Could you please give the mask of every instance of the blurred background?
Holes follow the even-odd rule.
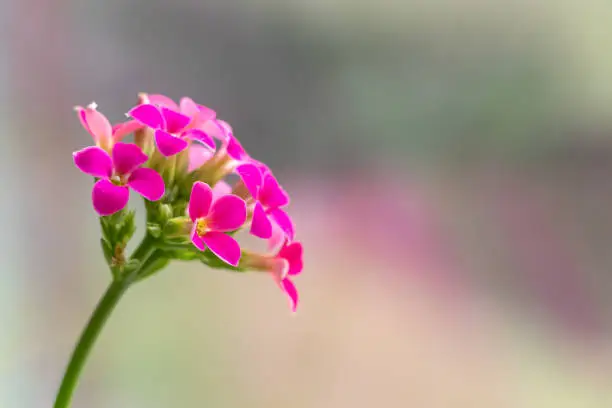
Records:
[[[291,316],[283,296],[268,277],[210,271],[197,264],[176,264],[131,290],[111,318],[88,363],[74,402],[74,408],[239,407],[354,408],[375,406],[429,408],[612,408],[612,73],[612,4],[606,0],[559,1],[411,0],[124,1],[0,0],[0,125],[2,133],[0,223],[0,407],[49,407],[76,339],[109,279],[99,245],[98,221],[89,201],[91,180],[72,167],[71,153],[90,144],[90,136],[81,128],[72,107],[95,101],[112,122],[121,121],[141,90],[178,98],[186,94],[218,111],[254,157],[269,163],[292,196],[291,211],[306,249],[304,273],[296,281],[303,297],[297,316]]]

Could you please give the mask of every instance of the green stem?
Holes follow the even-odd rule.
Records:
[[[67,367],[55,401],[54,408],[67,408],[69,407],[82,370],[94,344],[110,315],[127,289],[135,279],[141,269],[140,267],[127,276],[121,276],[113,280],[99,302],[90,319],[83,331],[79,340],[75,347],[69,363]],[[154,243],[154,239],[147,234],[134,252],[131,259],[139,261],[141,266],[145,264],[148,259],[155,251]]]

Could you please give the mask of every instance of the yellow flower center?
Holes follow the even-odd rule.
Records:
[[[205,235],[208,230],[206,218],[198,218],[196,222],[196,233],[200,236],[201,236]]]

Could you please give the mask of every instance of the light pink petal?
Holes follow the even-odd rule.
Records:
[[[79,118],[86,130],[90,133],[97,144],[105,145],[110,140],[112,133],[112,126],[106,117],[95,109],[95,103],[86,108],[76,107]]]
[[[237,166],[235,170],[248,190],[252,197],[257,198],[262,184],[262,175],[259,169],[255,164],[249,163],[244,163]]]
[[[150,201],[156,201],[163,197],[165,190],[165,185],[163,179],[155,170],[148,168],[140,168],[133,171],[128,180],[129,187]]]
[[[233,266],[237,266],[241,256],[241,250],[237,241],[230,236],[222,232],[216,231],[210,231],[205,234],[202,239],[209,249],[223,261]]]
[[[112,160],[106,151],[96,146],[92,146],[73,153],[73,159],[76,166],[83,172],[94,177],[107,178],[112,175]]]
[[[204,123],[215,119],[216,117],[216,112],[212,109],[203,105],[198,105],[198,111],[196,115],[195,114],[196,120],[196,121],[200,123]]]
[[[101,179],[95,183],[92,192],[92,196],[93,206],[100,216],[105,216],[113,214],[121,210],[127,205],[129,198],[129,189],[125,186],[118,186],[114,184],[107,179]]]
[[[196,140],[201,143],[213,150],[215,150],[216,146],[213,138],[203,131],[198,129],[190,129],[183,134],[183,137],[189,138],[193,140]]]
[[[174,136],[167,132],[160,129],[155,130],[155,139],[157,147],[160,153],[165,156],[168,157],[175,155],[180,152],[184,150],[188,147],[188,142],[182,138]]]
[[[198,106],[191,98],[187,97],[184,97],[180,99],[180,112],[184,114],[185,115],[192,117],[194,115],[199,111]]]
[[[244,200],[234,195],[229,194],[221,197],[217,200],[213,202],[210,212],[207,218],[209,227],[213,230],[222,231],[232,231],[241,227],[246,222],[247,213],[246,204]]]
[[[148,95],[148,96],[150,103],[160,106],[164,106],[174,110],[177,111],[179,110],[179,106],[170,98],[164,95],[158,94],[151,94],[153,95]]]
[[[198,143],[194,143],[189,146],[189,159],[188,172],[192,172],[200,167],[205,163],[214,155],[214,151],[207,147]]]
[[[274,222],[272,224],[272,236],[268,240],[267,247],[270,252],[275,253],[282,247],[284,243],[287,239],[285,232]]]
[[[301,242],[293,242],[289,244],[284,246],[278,253],[277,257],[285,259],[289,262],[289,266],[288,275],[294,276],[300,274],[303,268],[303,248]]]
[[[219,120],[210,120],[197,127],[209,135],[216,139],[221,140],[226,140],[228,134],[225,127],[221,125]]]
[[[196,226],[194,225],[191,232],[191,240],[195,247],[202,251],[206,250],[206,245],[202,239],[197,233],[196,230]]]
[[[113,138],[115,142],[120,141],[126,136],[144,127],[139,121],[133,120],[129,120],[122,123],[116,124],[113,128]]]
[[[269,239],[272,235],[272,224],[264,210],[262,205],[258,202],[256,202],[253,210],[253,214],[250,232],[253,235],[265,239]]]
[[[240,161],[249,158],[246,152],[238,140],[230,134],[228,137],[226,145],[227,153],[232,159]]]
[[[287,213],[281,209],[278,208],[267,211],[269,216],[275,224],[279,226],[289,240],[292,241],[295,235],[295,230],[294,225],[291,219]]]
[[[280,282],[279,286],[285,293],[288,296],[290,305],[292,312],[296,312],[299,300],[299,297],[297,289],[294,284],[290,279],[286,278]]]
[[[112,156],[114,168],[117,174],[122,175],[129,174],[146,162],[148,160],[148,156],[142,151],[140,147],[134,144],[119,142],[114,145],[112,152]]]
[[[129,116],[141,123],[153,129],[165,128],[165,124],[164,119],[159,109],[155,105],[151,104],[141,104],[131,109],[128,113]]]
[[[232,193],[232,187],[226,182],[222,180],[218,182],[217,182],[212,189],[213,195],[213,199],[216,200],[221,197]]]
[[[188,207],[188,212],[191,219],[195,223],[196,219],[205,217],[209,214],[212,202],[213,196],[212,190],[209,185],[200,181],[198,181],[193,184]]]
[[[190,122],[191,118],[178,112],[163,106],[160,108],[165,121],[166,127],[165,129],[170,133],[178,133],[182,131]]]
[[[262,204],[268,208],[272,208],[283,207],[289,204],[289,197],[287,193],[281,187],[276,179],[271,173],[267,173],[264,177],[263,185],[259,193],[259,199],[262,203]]]
[[[289,268],[289,264],[287,260],[279,258],[275,258],[270,261],[269,267],[268,271],[271,273],[272,277],[276,283],[280,285],[281,281],[286,278]]]

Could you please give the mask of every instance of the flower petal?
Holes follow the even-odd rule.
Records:
[[[260,190],[259,195],[259,199],[265,207],[272,208],[283,207],[289,204],[289,197],[287,193],[281,187],[276,179],[271,173],[267,173],[264,177],[263,184]]]
[[[107,178],[112,175],[112,160],[108,153],[99,147],[95,146],[91,146],[73,153],[73,159],[77,168],[83,172],[94,177]]]
[[[294,276],[300,274],[303,268],[303,248],[301,242],[293,242],[282,247],[277,256],[277,257],[285,259],[289,262],[289,266],[288,275]]]
[[[153,95],[148,95],[148,96],[150,103],[160,106],[165,106],[176,111],[180,110],[179,109],[179,106],[170,98],[164,95],[160,94],[151,94]]]
[[[166,126],[165,129],[170,133],[178,133],[182,131],[190,122],[191,118],[176,111],[168,108],[163,105],[160,109],[164,118]]]
[[[241,250],[237,241],[230,236],[222,232],[216,231],[210,231],[201,237],[204,242],[212,252],[225,262],[233,266],[237,266],[241,256]]]
[[[242,181],[248,190],[252,197],[257,198],[259,194],[259,191],[262,185],[262,175],[259,169],[255,164],[249,163],[245,163],[237,166],[235,171],[240,177]]]
[[[146,162],[148,160],[148,156],[135,144],[119,142],[114,145],[112,152],[112,156],[114,168],[117,174],[122,175],[129,174]]]
[[[135,120],[129,120],[123,123],[119,123],[113,126],[113,138],[115,142],[122,140],[126,136],[142,128],[143,126],[141,123]]]
[[[295,229],[292,221],[288,214],[281,209],[277,208],[267,211],[268,215],[271,217],[273,222],[280,227],[287,237],[291,242],[294,238],[295,234]]]
[[[207,247],[201,237],[197,234],[196,230],[196,226],[194,225],[191,232],[191,240],[195,247],[202,251],[205,251]]]
[[[221,122],[226,123],[220,120],[210,120],[199,126],[198,128],[214,138],[220,140],[226,140],[228,135],[227,130],[225,126],[221,124]],[[229,128],[229,125],[226,126]]]
[[[167,132],[160,129],[155,130],[155,139],[157,147],[160,153],[165,156],[168,157],[175,155],[180,152],[186,149],[188,145],[187,141],[179,137],[174,136]]]
[[[216,149],[216,145],[212,137],[203,131],[198,129],[191,129],[187,131],[181,136],[196,140],[205,145],[214,151]]]
[[[226,147],[228,155],[233,159],[240,161],[247,159],[249,157],[245,150],[240,143],[234,136],[230,134],[227,139]]]
[[[275,253],[282,247],[287,239],[285,232],[278,226],[276,222],[272,222],[272,234],[267,243],[267,247],[269,252]]]
[[[212,190],[209,185],[200,181],[198,181],[193,184],[188,207],[188,212],[191,219],[194,223],[196,219],[205,217],[209,214],[212,202],[213,195]]]
[[[148,127],[155,129],[164,128],[165,124],[164,119],[159,109],[153,104],[149,103],[150,104],[141,104],[131,109],[128,113],[129,116]]]
[[[246,204],[244,200],[234,195],[230,194],[221,197],[213,202],[210,212],[207,218],[209,229],[220,231],[232,231],[239,228],[245,223],[247,215]]]
[[[127,205],[129,198],[129,189],[125,186],[117,186],[115,185],[107,179],[101,179],[95,183],[92,192],[92,196],[93,206],[100,216],[105,216],[113,214],[121,210]]]
[[[272,234],[272,224],[268,218],[267,214],[265,212],[261,203],[257,202],[256,201],[253,211],[252,221],[250,231],[252,235],[265,239],[271,238]]]
[[[95,103],[91,103],[87,108],[78,107],[74,108],[77,112],[83,126],[92,136],[96,144],[106,146],[112,135],[112,126],[106,117],[101,113],[97,111]]]
[[[200,167],[205,163],[214,155],[214,151],[207,147],[198,143],[194,143],[189,146],[189,157],[188,172],[192,172]]]
[[[163,179],[155,170],[148,168],[140,168],[133,171],[128,180],[128,186],[147,199],[151,201],[156,201],[163,197],[165,190],[165,185]]]
[[[226,182],[222,180],[218,182],[212,188],[213,195],[213,199],[215,200],[221,197],[232,193],[232,187]]]
[[[299,295],[297,289],[294,284],[290,279],[286,278],[279,283],[280,288],[285,292],[285,294],[288,296],[290,305],[292,312],[296,312],[298,304],[299,299]]]

